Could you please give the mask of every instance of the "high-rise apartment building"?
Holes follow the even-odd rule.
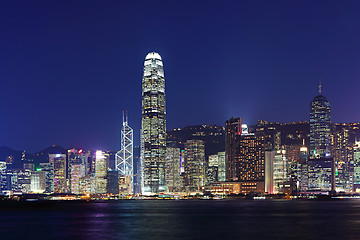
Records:
[[[314,98],[310,105],[310,157],[311,159],[315,158],[328,157],[330,156],[330,135],[331,129],[330,108],[330,104],[322,93],[322,87],[320,83],[319,88],[319,95]]]
[[[144,64],[142,84],[142,114],[141,137],[141,150],[142,184],[142,193],[145,194],[157,193],[166,190],[165,173],[166,136],[166,115],[165,92],[165,82],[163,64],[162,60],[159,54],[155,52],[151,52],[146,56]]]

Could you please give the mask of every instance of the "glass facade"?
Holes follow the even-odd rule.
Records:
[[[141,137],[141,152],[142,174],[142,193],[145,194],[162,192],[166,189],[165,172],[166,137],[166,128],[165,83],[162,59],[158,53],[152,52],[146,55],[144,64],[142,84],[142,114]]]
[[[206,182],[206,177],[205,172],[206,174],[205,155],[205,148],[204,141],[200,140],[188,140],[185,144],[185,179],[186,189],[190,191],[197,191],[201,190],[201,187],[205,186]]]
[[[325,96],[322,95],[320,90],[320,94],[314,98],[315,99],[311,102],[310,119],[310,158],[314,158],[329,157],[330,155],[330,135],[331,129],[330,108],[330,104],[327,100]]]

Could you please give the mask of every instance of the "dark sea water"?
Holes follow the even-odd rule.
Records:
[[[0,239],[73,239],[77,240],[86,239],[102,240],[107,239],[245,239],[279,239],[342,239],[360,239],[360,200],[328,201],[287,201],[283,200],[265,201],[198,200],[176,201],[156,200],[132,201],[103,202],[57,202],[33,203],[4,205],[0,206]]]

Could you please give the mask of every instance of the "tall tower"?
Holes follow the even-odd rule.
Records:
[[[123,116],[123,126],[121,132],[121,149],[118,153],[117,151],[115,158],[116,158],[116,170],[119,171],[119,174],[125,176],[130,176],[130,193],[133,193],[133,130],[128,124],[128,120],[127,113],[125,119]]]
[[[142,87],[142,114],[141,137],[141,151],[142,185],[142,193],[145,194],[158,193],[165,190],[166,186],[165,177],[165,165],[166,143],[166,119],[165,96],[165,83],[163,65],[162,60],[159,54],[155,52],[151,52],[146,55],[143,72]]]
[[[325,96],[322,95],[322,86],[320,81],[319,88],[319,95],[315,97],[311,103],[310,118],[310,158],[315,159],[313,158],[330,157],[330,133],[331,129],[330,114],[330,104],[327,100]]]

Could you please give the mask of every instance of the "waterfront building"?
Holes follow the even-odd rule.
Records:
[[[53,164],[49,163],[40,163],[39,170],[44,172],[45,174],[45,189],[44,193],[53,193],[54,191],[54,171]]]
[[[330,104],[324,95],[322,95],[322,86],[320,83],[319,88],[319,95],[314,98],[310,105],[310,159],[328,157],[330,156],[330,137],[331,127],[330,108]]]
[[[82,149],[76,150],[78,149],[69,149],[67,152],[68,163],[67,166],[67,173],[68,171],[67,177],[68,179],[72,179],[71,174],[72,165],[77,165],[81,164],[84,165],[85,171],[85,175],[87,175],[88,174],[90,169],[89,160],[90,152],[87,152]]]
[[[87,176],[80,178],[79,183],[79,192],[80,194],[84,194],[88,195],[90,194],[94,194],[96,193],[95,184],[95,177],[91,175],[87,175]]]
[[[166,184],[169,191],[170,192],[176,192],[180,191],[181,187],[180,172],[181,171],[180,164],[181,159],[180,158],[180,148],[172,147],[167,146],[166,151],[166,155],[165,160],[166,158],[165,167],[165,174]]]
[[[360,141],[355,141],[355,143],[353,147],[353,151],[354,171],[354,185],[353,183],[354,189],[352,190],[358,193],[360,192]]]
[[[219,158],[217,154],[213,155],[210,155],[208,159],[207,176],[207,183],[210,184],[218,181],[218,160]]]
[[[119,178],[119,193],[123,195],[126,195],[131,194],[131,186],[130,188],[131,181],[131,177],[128,175],[120,175]]]
[[[265,183],[265,135],[249,133],[247,125],[242,123],[240,118],[232,118],[226,122],[226,159],[227,181],[259,181]]]
[[[275,152],[277,151],[274,151],[271,143],[270,142],[265,145],[265,192],[269,194],[273,194],[274,192],[274,174],[273,176],[274,170],[274,162]]]
[[[201,190],[204,185],[205,187],[206,181],[206,175],[205,150],[204,141],[200,140],[187,140],[185,144],[185,173],[184,171],[185,179],[185,186],[188,191],[197,191]]]
[[[31,170],[24,170],[22,169],[17,172],[17,189],[19,192],[26,193],[30,193],[31,191]]]
[[[350,131],[346,125],[335,125],[331,135],[331,156],[333,157],[335,166],[335,190],[338,192],[344,192],[349,193],[353,191],[353,177],[354,172],[353,155],[353,142],[350,138]]]
[[[85,177],[86,175],[86,168],[85,164],[73,164],[75,163],[71,164],[70,174],[71,178],[70,180],[71,186],[71,193],[76,194],[80,194],[80,178]]]
[[[160,193],[166,189],[165,174],[166,135],[166,115],[165,92],[165,82],[163,64],[162,60],[159,54],[155,52],[152,52],[146,55],[143,72],[142,87],[142,113],[141,136],[141,155],[142,177],[142,194]]]
[[[308,162],[308,191],[313,193],[328,192],[334,190],[334,163],[332,158],[330,157],[327,158],[323,157],[325,158],[309,159]]]
[[[210,186],[210,192],[215,195],[220,195],[239,194],[247,194],[260,193],[264,193],[265,191],[264,184],[263,182],[255,181],[247,181],[245,182],[222,182],[212,183]]]
[[[220,151],[222,152],[218,152],[218,165],[217,174],[217,178],[219,182],[223,182],[226,181],[226,155],[225,151]]]
[[[95,169],[95,192],[98,194],[106,193],[107,189],[106,185],[107,183],[106,177],[107,173],[107,161],[110,155],[102,151],[98,150],[97,152],[96,150]]]
[[[66,154],[49,154],[49,163],[53,164],[54,176],[53,180],[54,186],[54,193],[65,193],[66,191]]]
[[[32,171],[31,176],[31,185],[30,189],[32,193],[44,193],[46,190],[46,175],[44,171],[36,170],[38,171]]]
[[[279,150],[275,151],[273,163],[273,193],[277,194],[278,193],[284,193],[284,186],[285,186],[287,181],[288,181],[287,169],[287,165],[286,152],[283,148]]]
[[[301,193],[303,192],[307,192],[308,190],[309,185],[308,174],[308,149],[304,144],[300,149],[299,156],[298,167],[297,176],[297,180],[296,184],[297,188],[297,191]]]
[[[133,147],[133,130],[128,124],[128,119],[127,114],[125,119],[123,115],[123,125],[121,131],[121,149],[120,151],[116,153],[115,160],[115,165],[116,169],[122,177],[123,176],[130,176],[130,193],[134,193],[134,180]]]
[[[108,169],[107,172],[107,193],[114,194],[119,194],[119,172],[117,170],[113,169]]]

